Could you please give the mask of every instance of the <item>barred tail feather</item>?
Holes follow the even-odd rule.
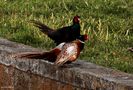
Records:
[[[57,55],[52,51],[50,52],[28,52],[18,53],[20,54],[16,53],[18,54],[13,54],[12,57],[15,58],[23,58],[36,59],[42,59],[46,60],[50,62],[55,62],[55,61],[57,57]]]
[[[21,53],[12,55],[13,57],[18,58],[25,58],[38,59],[42,59],[46,57],[47,52],[23,52],[25,53]]]

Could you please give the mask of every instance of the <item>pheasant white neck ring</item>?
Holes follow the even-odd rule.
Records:
[[[81,43],[85,43],[85,42],[79,39],[78,39]]]

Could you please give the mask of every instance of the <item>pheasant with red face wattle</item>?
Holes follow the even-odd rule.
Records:
[[[76,38],[80,36],[80,17],[79,16],[75,16],[73,19],[73,24],[70,26],[63,27],[55,30],[55,29],[50,28],[44,24],[38,21],[33,20],[30,22],[34,23],[34,25],[40,29],[42,33],[43,32],[45,34],[55,42],[56,44],[57,45],[63,42],[70,42],[74,40],[76,40]]]
[[[55,48],[48,52],[30,52],[18,54],[14,55],[19,58],[27,58],[38,59],[42,59],[47,60],[51,62],[56,62],[54,63],[58,66],[61,66],[66,63],[70,63],[76,60],[80,54],[81,50],[82,51],[84,47],[84,43],[87,39],[88,41],[88,35],[84,34],[86,35],[81,35],[75,40],[71,42],[66,43],[62,43],[55,47]]]
[[[88,35],[81,35],[79,38],[69,43],[64,44],[61,51],[57,57],[56,62],[55,60],[55,64],[58,66],[61,66],[66,63],[70,63],[76,60],[79,56],[81,51],[83,50],[85,41],[88,40]]]

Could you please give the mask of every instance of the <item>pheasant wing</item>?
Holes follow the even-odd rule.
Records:
[[[56,65],[60,66],[67,62],[68,61],[74,61],[77,57],[77,52],[78,54],[77,50],[78,52],[77,48],[77,44],[73,43],[68,43],[64,45],[61,52],[57,57],[56,61],[55,62]]]

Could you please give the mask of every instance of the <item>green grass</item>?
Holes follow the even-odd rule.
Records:
[[[71,23],[72,19],[74,15],[78,15],[81,16],[81,34],[88,30],[88,34],[90,38],[90,39],[86,44],[85,48],[83,52],[80,56],[80,59],[86,60],[89,62],[91,62],[104,66],[130,73],[133,73],[133,53],[130,52],[126,49],[129,47],[133,47],[133,0],[78,0],[25,0],[1,0],[0,3],[0,37],[3,37],[8,39],[14,41],[30,45],[48,50],[54,47],[55,45],[53,42],[44,35],[36,28],[30,23],[28,21],[33,19],[38,20],[44,23],[52,28],[57,28],[72,24]]]

